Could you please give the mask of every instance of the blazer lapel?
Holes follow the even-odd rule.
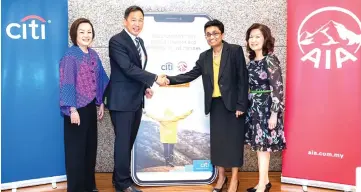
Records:
[[[144,55],[145,59],[144,57],[145,60],[143,69],[145,69],[147,62],[147,54],[144,44],[144,42],[141,38],[140,42],[142,49],[144,53]]]
[[[219,80],[222,75],[224,71],[225,67],[228,62],[227,63],[229,52],[229,47],[227,43],[225,42],[224,41],[221,57],[220,67],[219,76]]]
[[[125,40],[129,43],[129,47],[130,45],[132,52],[133,50],[133,55],[134,53],[136,57],[138,62],[137,61],[138,65],[142,66],[141,65],[140,56],[139,57],[138,51],[133,40],[132,39],[127,33],[124,29],[122,32],[124,37],[125,37]]]
[[[205,59],[205,64],[208,69],[209,72],[208,73],[210,77],[211,81],[212,87],[214,86],[214,76],[213,72],[214,74],[213,69],[213,49],[210,49],[207,53]]]

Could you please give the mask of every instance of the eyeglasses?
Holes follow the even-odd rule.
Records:
[[[217,32],[213,33],[206,33],[205,36],[207,38],[211,38],[212,36],[216,38],[218,38],[221,33]]]

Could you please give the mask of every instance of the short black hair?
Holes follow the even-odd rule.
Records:
[[[95,37],[95,33],[93,25],[90,21],[91,20],[89,20],[85,18],[79,18],[73,22],[70,28],[70,31],[69,32],[71,40],[74,45],[77,45],[77,31],[80,24],[85,23],[89,23],[92,29],[92,36],[93,40]]]
[[[224,31],[224,24],[220,21],[216,19],[212,20],[211,20],[207,22],[204,26],[204,33],[208,27],[214,26],[218,28],[221,32],[223,35]]]
[[[138,6],[133,5],[133,6],[128,7],[125,11],[124,16],[125,19],[127,19],[131,12],[133,12],[140,11],[144,17],[144,11]]]

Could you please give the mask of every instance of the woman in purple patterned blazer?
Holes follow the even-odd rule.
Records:
[[[87,19],[83,18],[79,18],[71,25],[70,32],[71,40],[73,44],[67,51],[60,62],[60,105],[61,111],[64,116],[64,132],[65,154],[65,162],[67,178],[67,192],[85,192],[97,191],[95,180],[95,168],[97,149],[97,119],[102,119],[104,112],[103,95],[109,79],[105,72],[98,54],[94,50],[89,47],[94,38],[94,29],[92,23]],[[96,106],[99,106],[98,114]]]

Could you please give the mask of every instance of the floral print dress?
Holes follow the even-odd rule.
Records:
[[[250,90],[249,97],[249,104],[248,111],[246,115],[246,124],[247,130],[245,136],[245,142],[250,145],[253,151],[265,151],[272,152],[281,151],[286,148],[286,142],[284,134],[283,115],[284,108],[283,99],[284,92],[283,88],[282,71],[281,73],[280,63],[277,57],[273,54],[269,54],[259,61],[254,60],[250,61],[247,67],[249,74],[249,86]],[[277,126],[272,130],[268,128],[268,121],[271,115],[271,111],[277,113]]]

